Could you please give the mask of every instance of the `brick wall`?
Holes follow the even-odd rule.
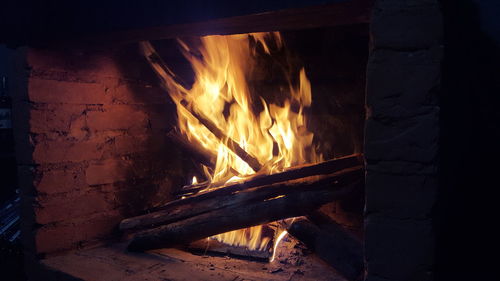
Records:
[[[13,71],[17,80],[12,83],[14,122],[19,175],[22,192],[23,238],[27,254],[37,257],[92,244],[97,241],[104,241],[113,235],[120,220],[161,202],[170,196],[171,187],[180,185],[176,181],[182,174],[182,158],[165,137],[165,131],[171,125],[175,111],[166,93],[156,87],[155,77],[133,46],[116,49],[101,50],[43,49],[26,48],[18,51]]]
[[[441,16],[438,1],[432,0],[378,0],[374,8],[371,26],[372,47],[367,69],[367,96],[366,100],[367,116],[365,131],[366,185],[365,228],[365,253],[368,281],[411,280],[425,281],[433,279],[434,261],[434,232],[432,212],[436,199],[438,187],[437,174],[437,160],[439,125],[439,109],[437,98],[440,82],[442,50],[441,42],[442,32]]]

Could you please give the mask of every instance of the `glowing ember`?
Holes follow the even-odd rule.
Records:
[[[211,151],[216,159],[214,167],[203,167],[207,179],[211,182],[231,182],[260,173],[268,174],[278,172],[295,165],[307,163],[316,163],[322,160],[312,145],[313,134],[307,130],[304,108],[311,106],[311,86],[304,69],[282,70],[287,76],[288,85],[276,93],[281,101],[273,103],[265,100],[259,93],[251,92],[249,81],[258,80],[253,76],[257,67],[258,49],[271,58],[275,52],[282,52],[285,46],[280,34],[275,32],[225,36],[209,36],[200,38],[201,45],[195,48],[182,41],[178,41],[184,55],[191,64],[195,74],[195,83],[189,88],[180,84],[174,73],[164,70],[153,63],[153,67],[161,77],[170,96],[177,106],[178,126],[181,133],[191,142]],[[261,237],[262,227],[256,226],[247,229],[230,232],[214,236],[217,240],[234,245],[245,245],[251,249],[265,249],[270,239]],[[231,141],[235,142],[242,149],[258,162],[260,170],[256,171],[256,166],[237,155],[231,147]],[[218,137],[193,115],[202,116],[223,132],[225,138]],[[154,53],[153,47],[145,41],[141,46],[145,56],[150,58]],[[196,183],[197,179],[193,178],[192,184]],[[295,73],[299,77],[290,77]]]

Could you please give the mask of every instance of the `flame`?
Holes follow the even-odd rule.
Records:
[[[245,229],[237,230],[224,233],[216,235],[211,237],[212,238],[230,245],[245,246],[250,249],[255,250],[265,250],[268,246],[269,242],[271,241],[271,237],[262,237],[262,226],[260,225],[258,226],[250,227]]]
[[[274,53],[285,50],[284,42],[278,32],[222,36],[212,36],[200,37],[201,45],[195,48],[182,41],[178,41],[183,54],[191,65],[195,74],[195,83],[189,88],[177,81],[181,80],[171,70],[152,59],[155,54],[153,47],[146,41],[141,44],[145,56],[149,58],[152,65],[163,81],[165,87],[177,108],[179,130],[189,141],[211,152],[215,159],[215,165],[211,167],[204,167],[205,175],[210,182],[228,182],[237,181],[258,173],[275,173],[298,164],[320,162],[322,158],[312,145],[313,134],[307,130],[307,121],[303,110],[312,104],[311,85],[303,68],[283,73],[298,73],[298,77],[286,76],[288,83],[279,93],[280,102],[271,103],[263,98],[259,93],[251,92],[249,82],[253,79],[252,72],[257,66],[258,48],[271,58]],[[252,249],[264,249],[270,241],[261,238],[262,226],[257,226],[242,230],[234,231],[212,237],[230,244],[245,245]],[[230,149],[230,141],[235,142],[247,153],[257,160],[261,167],[258,171]],[[196,115],[203,116],[224,134],[224,138],[217,137]],[[261,108],[258,113],[255,108]]]
[[[276,254],[276,250],[279,244],[279,242],[289,233],[285,230],[283,230],[277,237],[274,243],[273,249],[273,253],[271,258],[270,261],[271,262],[273,262],[275,260]]]
[[[193,176],[191,184],[197,184],[198,182],[197,178],[195,177],[197,176]]]

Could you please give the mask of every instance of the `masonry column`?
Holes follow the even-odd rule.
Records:
[[[431,215],[431,210],[435,203],[438,185],[437,176],[437,162],[439,122],[439,107],[437,101],[440,79],[440,66],[442,55],[442,18],[437,0],[380,0],[375,3],[371,26],[371,48],[367,71],[367,95],[366,99],[367,115],[365,131],[366,181],[365,230],[366,237],[365,250],[367,273],[366,280],[373,281],[406,280],[424,281],[433,279],[434,247],[434,233]]]

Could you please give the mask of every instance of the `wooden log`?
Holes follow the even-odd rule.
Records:
[[[302,242],[320,258],[334,268],[348,280],[361,280],[364,270],[363,248],[362,243],[358,241],[336,222],[332,221],[328,223],[323,223],[319,226],[306,219],[297,219],[288,227],[288,232],[293,236]]]
[[[193,241],[230,231],[267,223],[278,220],[293,217],[305,215],[319,207],[347,193],[351,187],[352,183],[352,178],[347,183],[342,180],[335,180],[335,182],[323,182],[306,191],[299,191],[290,193],[284,196],[278,196],[264,200],[245,202],[245,204],[241,204],[212,211],[169,224],[152,229],[137,233],[133,238],[127,248],[131,251],[141,251],[153,249],[170,247],[181,244],[185,244]],[[300,181],[293,181],[288,184],[289,188],[294,188],[304,184]]]
[[[168,210],[178,206],[207,199],[208,198],[214,198],[222,195],[233,194],[240,191],[258,186],[307,177],[312,176],[330,174],[343,169],[364,164],[363,155],[361,154],[355,154],[326,161],[316,164],[305,164],[291,168],[279,173],[269,175],[265,174],[256,174],[243,182],[239,183],[230,184],[226,186],[213,186],[213,189],[207,192],[203,192],[181,199],[171,201],[163,206],[157,208],[152,211],[163,210]]]
[[[344,169],[328,175],[320,175],[263,185],[232,193],[222,194],[218,196],[188,203],[171,208],[136,217],[125,219],[120,223],[120,230],[150,228],[158,225],[171,223],[220,209],[244,204],[246,202],[264,200],[301,191],[313,190],[317,187],[323,188],[326,185],[333,182],[348,184],[363,178],[363,170],[362,165],[350,168]]]
[[[255,157],[251,155],[242,148],[237,142],[233,140],[228,136],[214,123],[209,119],[195,109],[192,105],[190,107],[187,102],[188,101],[183,100],[180,104],[196,119],[204,126],[218,139],[230,150],[246,163],[256,172],[261,171],[262,165]]]

